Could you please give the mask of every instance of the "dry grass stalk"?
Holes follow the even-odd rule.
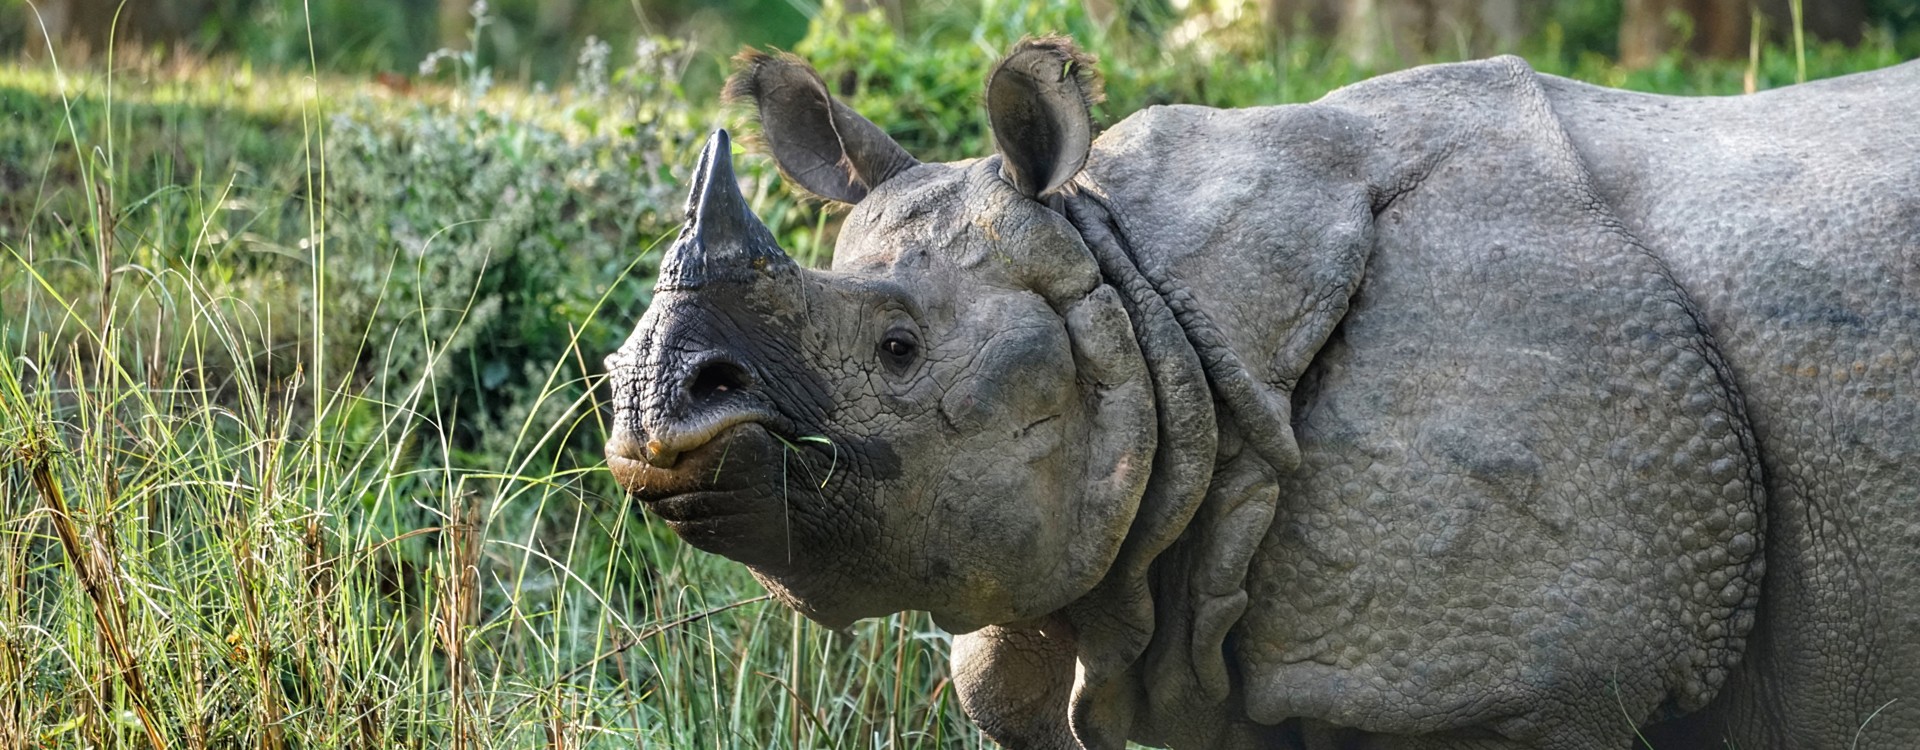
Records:
[[[383,746],[381,738],[382,730],[378,705],[368,698],[362,698],[357,701],[354,723],[357,730],[357,743],[355,747],[359,750],[374,750]]]
[[[210,723],[210,712],[207,707],[207,697],[204,691],[206,680],[204,675],[200,640],[189,638],[186,642],[187,649],[186,660],[188,679],[185,685],[190,695],[189,704],[191,708],[184,730],[184,740],[187,750],[207,750],[209,745]]]
[[[52,515],[52,523],[64,549],[71,570],[81,583],[90,602],[102,642],[118,669],[118,674],[152,747],[165,750],[170,746],[160,729],[153,708],[153,700],[126,636],[127,613],[124,599],[119,588],[119,571],[116,561],[96,545],[89,545],[77,527],[59,484],[52,474],[52,453],[44,437],[26,447],[30,479]]]
[[[447,677],[450,693],[452,721],[452,750],[467,750],[475,746],[477,733],[467,691],[473,667],[466,646],[478,613],[479,601],[478,590],[479,582],[478,559],[483,531],[476,496],[456,491],[449,494],[448,521],[443,530],[443,567],[438,578],[439,593],[435,621],[435,632],[447,660]]]
[[[0,750],[25,750],[34,746],[33,736],[28,727],[33,725],[36,714],[28,704],[27,695],[31,664],[25,634],[11,624],[20,622],[20,594],[25,589],[26,547],[20,536],[10,532],[0,532],[0,571],[18,573],[18,581],[0,581],[0,647]]]
[[[104,390],[107,383],[114,342],[111,337],[113,326],[115,304],[113,286],[114,277],[113,250],[116,226],[116,218],[109,186],[105,181],[95,183],[96,199],[95,203],[98,259],[100,278],[99,328],[100,348],[96,360],[96,384]]]
[[[562,697],[552,702],[552,709],[544,729],[547,750],[574,750],[579,747],[578,733],[574,724],[568,717],[575,701],[570,697]]]
[[[7,750],[24,750],[33,746],[29,741],[32,735],[26,730],[26,710],[21,696],[25,691],[23,666],[9,643],[0,643],[0,748]]]
[[[254,543],[255,532],[247,518],[235,518],[230,521],[237,527],[231,546],[236,572],[237,586],[246,633],[251,636],[251,649],[245,653],[246,662],[253,667],[261,729],[256,747],[260,750],[280,750],[284,745],[284,710],[279,692],[279,683],[272,673],[272,664],[275,657],[271,631],[260,604],[258,591],[265,584],[258,552]],[[241,478],[236,476],[231,486],[237,488],[244,486]]]
[[[300,639],[303,665],[317,665],[322,699],[325,707],[324,716],[340,717],[342,687],[338,662],[338,631],[330,605],[336,592],[336,568],[339,558],[332,554],[320,515],[316,514],[308,518],[303,537],[303,570],[306,576],[309,615],[307,619],[312,632],[309,637]],[[340,737],[334,736],[335,728],[329,726],[323,739],[330,745],[337,745]]]

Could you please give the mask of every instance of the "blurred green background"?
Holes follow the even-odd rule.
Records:
[[[1260,47],[1303,36],[1325,39],[1364,61],[1384,55],[1406,63],[1428,58],[1513,52],[1558,54],[1570,61],[1590,53],[1620,60],[1630,67],[1642,67],[1673,50],[1722,59],[1744,57],[1757,16],[1764,40],[1787,42],[1796,24],[1815,38],[1856,45],[1873,33],[1900,38],[1920,25],[1919,0],[1593,0],[1081,0],[1071,12],[1107,32],[1116,27],[1152,43],[1181,45],[1212,33],[1229,31]],[[0,53],[42,55],[49,36],[70,56],[105,48],[110,35],[124,44],[158,45],[200,56],[233,56],[261,64],[302,68],[315,61],[321,70],[408,73],[436,49],[466,47],[477,7],[473,0],[319,0],[304,3],[275,0],[6,0],[0,3]],[[819,0],[493,0],[477,4],[490,22],[480,36],[480,64],[494,70],[496,80],[524,85],[567,81],[590,38],[623,53],[647,35],[680,39],[719,53],[747,44],[793,48],[823,11]],[[971,34],[988,14],[1028,12],[1036,4],[966,0],[853,0],[840,5],[851,13],[878,9],[897,35],[930,44]],[[1541,44],[1546,36],[1558,40],[1550,51]]]
[[[715,95],[740,45],[777,45],[809,58],[834,90],[925,160],[982,156],[989,148],[979,86],[997,54],[1022,36],[1064,31],[1100,57],[1109,99],[1094,112],[1103,125],[1159,101],[1237,106],[1305,101],[1368,76],[1416,64],[1515,52],[1543,71],[1614,86],[1686,95],[1733,94],[1889,65],[1920,56],[1920,0],[932,0],[392,0],[0,0],[0,747],[982,747],[947,690],[946,638],[920,615],[898,615],[832,634],[771,603],[740,567],[690,549],[627,502],[600,466],[606,427],[600,359],[619,345],[648,304],[658,251],[677,231],[694,150],[713,127],[743,124]],[[747,196],[791,253],[814,266],[829,262],[840,214],[794,197],[760,156],[735,157]]]

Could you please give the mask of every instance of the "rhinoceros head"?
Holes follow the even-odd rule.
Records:
[[[1127,314],[1072,224],[1043,203],[1084,165],[1092,136],[1087,108],[1096,87],[1077,52],[1044,40],[1025,44],[994,69],[986,97],[1001,155],[953,164],[920,164],[874,125],[830,97],[817,74],[796,58],[747,52],[728,90],[757,108],[766,144],[788,179],[819,195],[851,206],[829,271],[802,269],[784,254],[738,192],[725,131],[715,132],[700,157],[685,229],[663,259],[654,302],[624,346],[610,358],[616,420],[606,456],[620,484],[694,546],[744,562],[777,595],[816,620],[835,625],[906,609],[929,610],[948,628],[959,631],[1051,613],[1095,586],[1115,558],[1141,498],[1156,444],[1153,390]]]

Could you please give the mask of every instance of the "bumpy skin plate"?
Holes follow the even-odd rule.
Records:
[[[1609,91],[1549,77],[1543,83],[1599,193],[1632,232],[1652,239],[1676,280],[1691,293],[1744,393],[1765,472],[1770,508],[1767,537],[1769,565],[1746,664],[1708,710],[1653,737],[1671,747],[1721,746],[1725,737],[1741,748],[1854,747],[1920,748],[1920,540],[1920,126],[1920,63],[1907,65],[1737,98],[1685,99]]]

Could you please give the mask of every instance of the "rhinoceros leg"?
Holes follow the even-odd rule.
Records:
[[[1070,626],[1058,615],[1024,623],[987,627],[955,637],[952,656],[953,680],[963,708],[988,736],[1006,747],[1039,750],[1081,750],[1068,724],[1068,712],[1074,680],[1075,648]]]

